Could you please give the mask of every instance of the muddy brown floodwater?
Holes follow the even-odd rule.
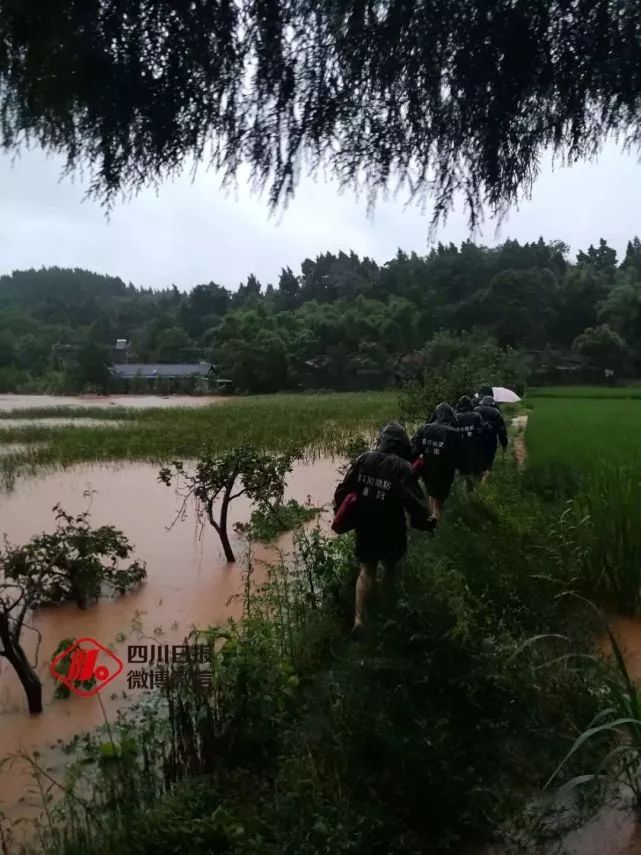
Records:
[[[26,710],[23,690],[5,660],[0,659],[0,760],[22,749],[40,754],[39,762],[61,772],[62,755],[55,743],[102,724],[103,714],[97,697],[54,700],[54,682],[48,670],[48,659],[63,638],[88,636],[113,647],[125,663],[125,670],[100,697],[110,719],[137,696],[127,688],[126,644],[139,642],[143,634],[147,644],[181,643],[193,626],[204,627],[241,612],[239,601],[230,600],[239,590],[246,548],[241,540],[235,539],[237,565],[226,564],[214,531],[207,527],[199,538],[193,507],[187,519],[166,530],[173,520],[179,503],[174,490],[157,482],[158,467],[138,464],[82,467],[21,482],[11,494],[0,493],[0,536],[6,534],[13,543],[22,543],[35,534],[55,527],[52,507],[59,502],[66,511],[78,513],[87,508],[86,490],[95,490],[90,506],[93,525],[111,524],[123,530],[135,546],[135,558],[147,561],[148,581],[136,591],[114,600],[103,601],[81,611],[74,604],[41,610],[27,620],[42,633],[38,671],[44,684],[44,714],[30,718]],[[288,481],[287,495],[304,503],[309,495],[317,507],[330,503],[337,477],[338,461],[323,459],[296,466]],[[26,763],[22,761],[0,770],[0,811],[11,817],[32,813],[22,799],[33,784]],[[292,548],[291,534],[272,547],[256,546],[253,551],[255,562],[275,561],[279,550]],[[249,505],[240,498],[230,506],[231,524],[249,519]],[[25,647],[32,658],[36,648],[35,633],[25,631]],[[122,632],[126,639],[115,642]]]
[[[110,406],[129,407],[137,409],[176,407],[196,407],[227,402],[229,398],[222,396],[196,396],[178,395],[166,396],[144,395],[104,396],[80,396],[22,395],[4,395],[0,396],[0,411],[10,411],[16,409],[27,409],[70,406],[77,407],[91,407]]]

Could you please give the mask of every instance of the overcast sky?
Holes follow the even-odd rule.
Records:
[[[264,283],[276,281],[281,267],[289,265],[297,272],[303,259],[327,250],[352,250],[384,263],[400,248],[424,254],[428,249],[428,217],[415,208],[406,208],[403,199],[379,203],[373,215],[368,215],[365,202],[349,194],[339,195],[334,185],[306,180],[300,184],[296,198],[283,213],[270,217],[265,200],[251,195],[245,184],[232,195],[221,192],[217,175],[202,170],[193,182],[189,174],[162,186],[158,193],[147,190],[129,202],[118,202],[108,220],[99,204],[84,200],[85,186],[81,180],[60,179],[61,162],[36,151],[23,153],[17,161],[0,154],[0,274],[22,268],[46,266],[81,267],[118,276],[137,285],[159,288],[175,283],[181,290],[212,279],[233,289],[252,272]],[[561,239],[570,244],[574,253],[603,237],[621,253],[628,239],[641,232],[641,170],[636,157],[620,153],[614,146],[607,146],[596,164],[584,164],[568,169],[545,168],[535,186],[531,200],[512,212],[496,234],[496,224],[488,221],[479,239],[490,246],[509,237],[521,240]],[[460,242],[469,236],[466,213],[457,209],[437,235],[438,240]]]

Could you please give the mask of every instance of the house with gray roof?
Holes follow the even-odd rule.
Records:
[[[211,363],[205,362],[198,363],[178,363],[174,364],[164,363],[128,363],[112,365],[110,370],[113,377],[123,380],[130,380],[134,378],[140,378],[150,380],[161,378],[168,379],[173,379],[195,377],[208,378],[214,373],[215,369]]]

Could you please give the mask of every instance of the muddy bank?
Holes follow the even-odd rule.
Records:
[[[86,509],[90,500],[93,525],[112,524],[124,531],[136,548],[134,557],[147,562],[148,580],[140,589],[114,601],[103,601],[82,611],[72,604],[39,611],[28,620],[42,635],[38,670],[44,685],[45,710],[40,717],[28,717],[22,689],[7,662],[0,658],[0,759],[19,750],[40,751],[42,764],[60,765],[60,752],[52,748],[58,740],[67,741],[76,733],[102,724],[103,714],[98,697],[53,700],[54,682],[48,671],[48,660],[59,642],[66,637],[92,637],[105,645],[111,644],[125,663],[125,670],[100,697],[110,719],[140,693],[128,688],[127,671],[137,666],[126,663],[128,643],[165,644],[180,643],[193,626],[204,627],[241,614],[241,602],[233,599],[242,584],[242,562],[246,549],[237,537],[234,543],[239,564],[227,565],[213,529],[197,530],[192,508],[187,519],[169,529],[179,504],[174,490],[157,482],[158,467],[144,464],[136,465],[82,467],[18,483],[13,494],[0,494],[0,537],[6,534],[11,542],[22,543],[41,531],[54,529],[53,506],[59,502],[69,512],[78,513]],[[304,503],[310,495],[316,505],[329,504],[337,478],[338,461],[318,460],[313,463],[297,465],[288,482],[288,496]],[[10,816],[25,815],[25,806],[20,801],[32,784],[25,764],[0,771],[0,809]],[[279,549],[291,549],[291,534],[272,547],[254,547],[254,560],[260,574],[260,562],[276,560]],[[240,498],[231,506],[231,523],[249,519],[249,505]],[[35,633],[25,632],[25,648],[32,657],[36,648]],[[84,491],[96,491],[88,500]]]
[[[527,449],[525,439],[525,433],[528,421],[528,414],[517,416],[512,419],[512,425],[516,431],[513,443],[514,453],[517,464],[520,469],[527,463]]]

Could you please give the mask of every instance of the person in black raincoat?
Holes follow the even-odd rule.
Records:
[[[456,407],[456,415],[463,444],[462,463],[460,470],[465,479],[468,490],[472,490],[474,486],[474,481],[481,477],[483,470],[482,466],[483,458],[483,433],[485,426],[481,415],[473,410],[472,399],[468,396],[462,396],[459,400]]]
[[[455,412],[449,404],[441,403],[436,408],[429,421],[417,431],[412,440],[414,455],[423,459],[421,473],[430,501],[432,514],[438,521],[441,516],[444,503],[450,493],[456,470],[464,465],[463,456],[463,445]]]
[[[483,398],[480,405],[474,411],[479,414],[485,423],[482,445],[482,462],[481,460],[484,481],[491,473],[499,442],[504,452],[508,444],[508,436],[505,422],[493,398],[488,396]]]
[[[379,561],[384,565],[384,585],[390,586],[398,563],[404,557],[407,547],[407,529],[405,511],[409,514],[412,527],[431,532],[437,523],[430,516],[417,476],[410,463],[412,448],[406,432],[402,426],[391,422],[380,431],[375,451],[363,453],[352,465],[335,491],[334,506],[337,510],[347,495],[353,492],[358,494],[355,512],[356,555],[361,567],[356,585],[354,626],[352,632],[355,639],[360,635],[365,617],[367,602],[375,582]]]
[[[482,400],[486,397],[493,397],[494,393],[492,386],[488,384],[481,384],[477,392],[473,397],[472,401],[474,409],[480,405]]]

